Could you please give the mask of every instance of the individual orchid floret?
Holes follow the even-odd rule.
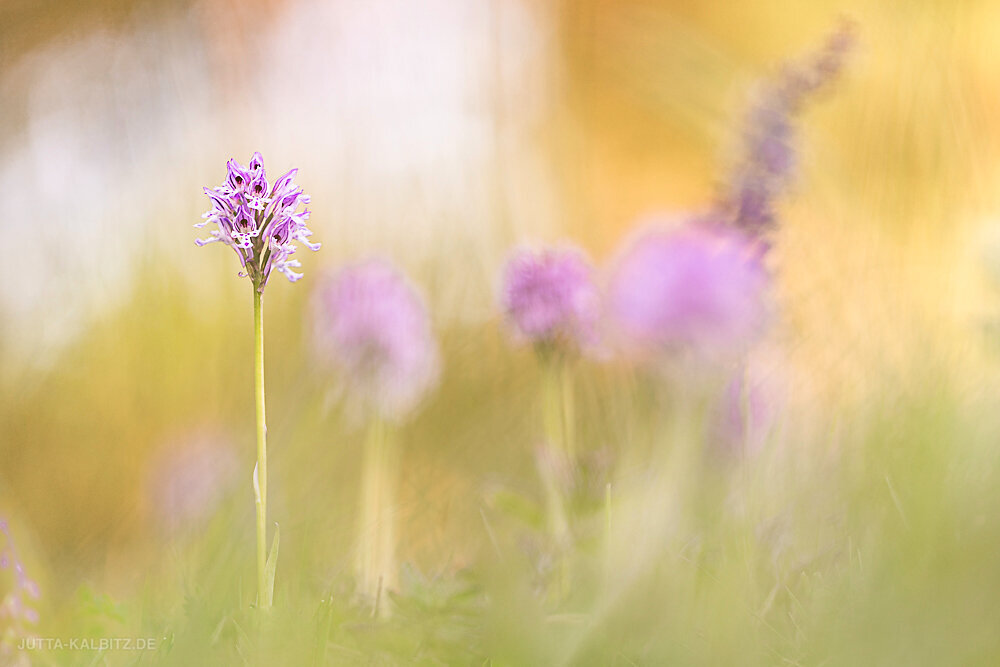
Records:
[[[525,249],[516,250],[504,265],[500,298],[502,311],[517,339],[529,342],[540,348],[566,348],[577,351],[591,346],[597,341],[597,324],[600,312],[600,299],[592,267],[582,252],[573,248],[535,250]]]
[[[298,170],[293,169],[269,185],[260,152],[253,154],[246,168],[232,158],[227,164],[227,178],[222,184],[214,188],[203,188],[212,203],[212,208],[202,216],[204,221],[194,226],[201,227],[213,222],[216,226],[207,239],[197,239],[196,244],[200,246],[215,242],[221,242],[233,248],[237,254],[243,269],[242,275],[248,276],[259,291],[263,290],[273,270],[280,272],[293,283],[303,275],[292,270],[301,264],[291,257],[300,242],[311,250],[318,250],[320,245],[309,242],[312,232],[307,225],[310,198],[293,182]]]
[[[627,355],[643,361],[651,361],[686,352],[712,356],[744,348],[758,336],[766,319],[765,296],[768,280],[759,250],[752,238],[737,230],[701,222],[670,228],[654,223],[640,232],[622,251],[612,269],[608,290],[608,309],[612,327]]]
[[[372,416],[396,422],[412,411],[436,383],[439,375],[439,352],[424,302],[406,279],[392,265],[380,260],[370,260],[343,269],[320,284],[316,289],[313,306],[314,318],[313,342],[318,355],[340,373],[345,384],[344,393],[350,403]]]

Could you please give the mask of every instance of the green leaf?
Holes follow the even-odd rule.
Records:
[[[255,500],[256,505],[262,505],[262,500],[260,491],[259,478],[259,474],[258,469],[259,463],[255,463],[252,480]]]
[[[265,564],[265,583],[264,598],[262,606],[266,610],[271,607],[273,600],[274,581],[275,577],[278,555],[280,532],[279,524],[275,523],[275,534],[273,539],[268,557]]]
[[[545,516],[544,512],[537,502],[523,495],[510,490],[500,488],[495,491],[489,499],[492,508],[512,518],[533,529],[540,530],[545,527]]]

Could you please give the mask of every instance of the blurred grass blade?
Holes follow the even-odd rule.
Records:
[[[259,477],[259,464],[255,464],[252,480],[255,500],[256,504],[260,505],[262,501],[260,492]]]
[[[265,567],[265,582],[263,608],[267,609],[271,607],[273,600],[274,581],[278,556],[280,529],[279,525],[275,522],[275,533]]]

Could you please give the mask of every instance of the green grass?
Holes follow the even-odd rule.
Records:
[[[8,505],[32,518],[27,565],[42,583],[40,637],[150,637],[159,640],[155,652],[33,651],[35,664],[349,664],[604,665],[721,664],[884,665],[994,664],[1000,657],[997,633],[1000,537],[996,426],[987,394],[971,394],[928,354],[915,380],[899,384],[873,375],[866,401],[803,415],[790,408],[763,452],[747,460],[721,457],[706,445],[706,397],[663,387],[611,364],[581,362],[576,378],[576,436],[580,462],[575,483],[565,488],[573,541],[559,554],[544,521],[544,492],[533,454],[544,426],[539,403],[540,371],[529,350],[510,348],[492,325],[444,331],[445,373],[441,389],[421,413],[401,429],[402,475],[399,498],[401,575],[389,618],[378,618],[354,596],[353,559],[363,428],[347,419],[327,393],[329,379],[311,368],[298,319],[307,290],[275,290],[269,303],[268,372],[271,518],[282,526],[273,610],[263,615],[254,609],[253,420],[249,305],[236,298],[198,307],[169,281],[149,277],[135,297],[66,352],[60,365],[23,391],[6,386],[1,425]],[[241,452],[241,477],[206,523],[175,535],[159,530],[149,514],[144,463],[167,435],[201,423],[228,429]],[[557,561],[565,562],[568,587],[553,587]]]

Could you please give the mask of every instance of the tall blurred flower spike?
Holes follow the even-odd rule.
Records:
[[[539,471],[545,492],[547,524],[556,549],[556,594],[561,594],[568,586],[566,570],[559,553],[568,548],[571,537],[566,496],[569,486],[564,478],[575,470],[574,402],[573,398],[572,365],[579,352],[595,349],[598,339],[598,321],[600,313],[600,295],[595,282],[593,269],[583,252],[573,247],[534,250],[519,248],[509,257],[502,271],[500,307],[515,341],[532,343],[542,367],[541,403],[545,441],[538,455]]]
[[[818,52],[798,62],[785,65],[773,79],[763,82],[745,113],[740,136],[740,145],[735,165],[721,188],[716,214],[759,241],[766,251],[777,217],[776,206],[778,198],[784,194],[793,179],[798,163],[796,116],[810,96],[837,78],[855,42],[854,24],[844,19]]]
[[[198,246],[220,241],[236,252],[242,268],[240,275],[250,278],[253,290],[255,346],[255,389],[257,444],[257,460],[253,477],[257,524],[256,556],[257,560],[258,608],[266,609],[271,606],[274,570],[277,553],[277,530],[270,560],[267,555],[267,469],[263,346],[262,294],[272,272],[277,270],[293,283],[303,276],[292,270],[301,264],[290,257],[296,250],[296,242],[300,242],[311,250],[318,250],[320,246],[307,240],[313,234],[307,225],[310,199],[294,181],[297,170],[293,169],[280,177],[269,187],[261,153],[255,151],[246,168],[234,159],[228,160],[226,179],[220,186],[203,189],[213,205],[195,226],[202,227],[210,223],[215,225],[207,239],[196,239]]]
[[[436,384],[439,376],[439,352],[425,304],[407,280],[389,264],[376,259],[345,268],[321,283],[313,295],[313,344],[317,357],[339,375],[347,404],[368,422],[368,432],[364,446],[356,565],[360,593],[381,617],[390,614],[387,592],[395,588],[398,576],[395,557],[396,497],[399,457],[394,428],[414,411]]]

